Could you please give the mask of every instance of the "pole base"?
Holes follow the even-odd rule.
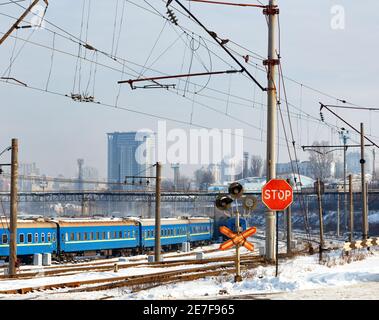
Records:
[[[234,278],[234,281],[237,282],[242,282],[243,281],[242,276],[238,275],[237,274]]]

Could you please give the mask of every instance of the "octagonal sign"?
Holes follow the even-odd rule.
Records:
[[[281,179],[271,179],[262,189],[262,201],[270,210],[277,211],[282,211],[292,204],[293,200],[293,189],[291,185],[285,180]]]

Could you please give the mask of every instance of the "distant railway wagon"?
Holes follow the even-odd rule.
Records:
[[[189,218],[189,236],[188,241],[197,243],[198,242],[202,242],[209,241],[213,236],[213,220],[212,220],[208,218]]]
[[[66,255],[80,255],[90,253],[107,252],[107,255],[118,253],[142,252],[154,248],[155,244],[155,219],[130,218],[82,219],[31,219],[18,221],[17,236],[17,256],[30,256],[37,253],[50,253],[57,256]],[[187,241],[197,244],[211,242],[213,235],[213,220],[209,218],[197,217],[185,217],[183,218],[169,218],[161,219],[161,245],[164,249],[173,247]],[[9,249],[10,235],[7,226],[10,222],[2,219],[3,223],[0,227],[0,257],[6,259],[9,255]]]
[[[177,245],[184,242],[188,241],[188,225],[189,221],[186,219],[162,219],[161,226],[161,246],[170,246]],[[155,219],[141,219],[141,229],[142,235],[141,244],[142,248],[153,248],[155,245]]]
[[[114,221],[110,220],[78,220],[73,219],[69,220],[59,220],[60,236],[59,250],[62,254],[66,253],[91,251],[112,250],[132,249],[139,247],[139,229],[138,222],[134,220],[118,220]]]
[[[23,220],[18,222],[17,235],[17,251],[18,255],[32,255],[39,252],[48,253],[57,253],[57,225],[53,222],[44,222],[32,220]],[[5,257],[9,256],[10,233],[8,227],[10,222],[6,221],[0,228],[0,257]]]

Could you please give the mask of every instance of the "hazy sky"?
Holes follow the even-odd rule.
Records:
[[[117,80],[130,79],[130,75],[122,75],[123,64],[114,61],[102,54],[87,50],[81,56],[107,66],[96,66],[87,61],[77,64],[78,44],[59,35],[70,36],[46,22],[46,29],[20,29],[0,47],[0,76],[8,76],[10,60],[22,49],[13,63],[9,75],[34,87],[51,91],[70,95],[86,89],[96,100],[113,106],[120,90],[117,106],[189,122],[203,126],[218,128],[243,128],[245,133],[245,150],[265,157],[265,108],[260,103],[265,103],[266,97],[242,74],[214,76],[201,94],[214,97],[213,99],[187,92],[171,92],[161,89],[133,90],[126,84],[119,87]],[[375,0],[358,1],[344,0],[278,0],[280,6],[281,52],[284,74],[290,78],[334,96],[365,106],[376,107],[379,96],[378,81],[379,62],[376,58],[379,47],[379,3]],[[144,128],[157,129],[157,119],[119,109],[88,103],[79,103],[64,97],[0,82],[1,109],[0,151],[8,145],[12,136],[20,139],[20,159],[24,162],[36,162],[41,171],[49,175],[75,176],[77,170],[76,159],[84,157],[86,165],[97,167],[102,178],[106,176],[107,147],[106,132],[129,131]],[[123,0],[54,0],[50,2],[45,19],[75,36],[80,37],[99,50],[116,55],[127,60],[124,71],[135,76],[142,73],[145,77],[159,74],[150,70],[142,71],[141,64],[166,74],[175,74],[187,72],[204,72],[204,66],[210,68],[209,52],[201,46],[192,56],[190,51],[191,39],[177,27],[165,22],[162,18]],[[191,10],[210,30],[214,31],[222,38],[227,38],[263,56],[267,55],[267,25],[260,9],[227,7],[192,3]],[[335,100],[286,80],[288,99],[297,109],[290,107],[291,112],[300,113],[300,109],[319,119],[319,101],[336,104]],[[303,114],[302,118],[292,117],[295,138],[298,145],[311,143],[315,140],[339,140],[336,132]],[[239,68],[193,21],[177,13],[179,23],[207,40],[213,71]],[[366,132],[379,137],[378,112],[351,112],[340,110],[341,114],[358,127],[361,121],[366,122]],[[15,20],[6,16],[19,17],[23,10],[15,4],[1,4],[0,9],[0,31],[5,32]],[[331,11],[334,5],[342,5],[345,11],[345,29],[334,30],[331,26],[333,15]],[[134,0],[135,4],[153,10],[147,2],[165,15],[164,0]],[[206,84],[208,78],[196,78],[188,86],[189,91],[198,90]],[[280,140],[279,161],[288,161],[288,154],[283,140]],[[249,65],[249,70],[265,86],[265,74]],[[326,111],[325,119],[338,127],[344,126]],[[21,38],[58,50],[53,55],[51,50],[29,43],[25,45]],[[245,49],[231,44],[232,49],[243,55],[248,54]],[[191,126],[170,122],[169,128],[188,128]],[[199,37],[195,35],[192,44],[194,49],[198,48]],[[186,81],[165,83],[176,83],[182,91]],[[300,159],[306,159],[308,154],[298,151]],[[228,92],[246,100],[230,97],[228,102]],[[124,14],[120,33],[120,22],[124,3]],[[230,119],[225,112],[240,120]],[[171,175],[171,170],[165,170],[165,175]],[[30,1],[23,1],[21,5],[26,6]],[[261,66],[261,60],[252,60]],[[82,20],[83,3],[85,15]]]

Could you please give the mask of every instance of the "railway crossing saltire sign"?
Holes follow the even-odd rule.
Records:
[[[220,230],[221,233],[230,238],[231,239],[225,242],[220,246],[220,250],[226,250],[231,248],[236,245],[245,246],[248,250],[253,251],[254,251],[254,245],[248,241],[246,239],[256,233],[257,229],[254,227],[250,228],[239,234],[232,231],[228,228],[225,226],[221,226],[219,230]]]
[[[283,211],[292,204],[293,200],[293,189],[291,185],[285,180],[281,179],[271,179],[262,189],[262,201],[270,210],[277,211]]]

